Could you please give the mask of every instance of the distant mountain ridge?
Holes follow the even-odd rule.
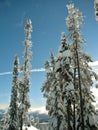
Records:
[[[38,111],[34,111],[36,112],[30,112],[30,116],[31,118],[34,117],[34,118],[39,117],[39,121],[40,123],[43,122],[48,122],[49,118],[49,116],[45,113],[41,113]],[[6,111],[7,110],[0,109],[0,121],[3,117],[4,118]]]
[[[0,120],[4,117],[5,113],[5,110],[1,109],[0,110]]]

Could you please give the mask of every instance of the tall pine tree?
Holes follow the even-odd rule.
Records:
[[[24,57],[23,70],[23,74],[19,84],[19,103],[20,101],[19,108],[19,118],[20,126],[20,130],[22,130],[24,123],[27,127],[28,126],[30,125],[30,121],[28,113],[28,110],[30,107],[29,90],[30,92],[30,78],[31,66],[31,62],[30,64],[32,57],[32,53],[31,49],[32,45],[31,38],[32,27],[32,23],[30,19],[28,19],[25,27],[25,34],[26,34],[24,42],[25,49],[24,50]]]
[[[66,20],[67,24],[70,34],[69,33],[70,39],[70,40],[72,43],[70,49],[71,47],[72,57],[73,61],[71,63],[72,67],[74,70],[74,84],[75,94],[76,94],[78,98],[75,101],[74,108],[74,112],[75,110],[77,111],[73,113],[75,114],[74,116],[76,120],[76,123],[74,125],[74,130],[75,130],[75,128],[84,130],[88,130],[97,129],[97,127],[94,120],[95,110],[94,105],[93,107],[92,102],[94,102],[94,97],[90,89],[93,84],[92,76],[93,77],[95,77],[95,79],[98,79],[98,76],[92,70],[88,64],[88,63],[92,61],[90,56],[83,51],[82,46],[82,42],[83,44],[85,40],[82,37],[82,33],[80,29],[80,28],[83,23],[83,18],[82,13],[78,10],[80,9],[75,8],[73,3],[72,3],[68,5],[67,6],[69,15]]]

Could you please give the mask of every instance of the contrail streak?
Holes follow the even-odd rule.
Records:
[[[98,75],[98,61],[93,61],[95,62],[91,62],[88,64],[92,67],[93,71],[95,71]],[[33,69],[32,68],[31,73],[36,72],[44,72],[46,70],[44,68],[41,68],[37,69]],[[4,72],[0,73],[0,76],[7,75],[8,75],[12,74],[11,70],[10,72]]]
[[[44,72],[46,70],[43,68],[39,68],[41,69],[32,69],[31,72]]]
[[[46,70],[44,68],[41,68],[37,69],[32,69],[31,72],[44,72]],[[11,72],[2,72],[1,74],[0,72],[0,76],[7,75],[9,75],[13,73]]]
[[[7,75],[9,75],[13,73],[11,72],[2,72],[1,74],[0,72],[0,76]]]

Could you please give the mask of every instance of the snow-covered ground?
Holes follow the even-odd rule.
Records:
[[[38,130],[38,129],[33,126],[27,127],[23,126],[23,130]],[[27,128],[28,129],[26,129],[26,128]]]

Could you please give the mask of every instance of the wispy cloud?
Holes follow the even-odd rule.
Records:
[[[44,106],[40,106],[42,107],[31,107],[29,110],[29,112],[37,112],[41,114],[46,113],[44,114],[48,114],[48,111],[46,111],[46,107]]]
[[[95,62],[90,62],[89,65],[93,67],[94,66],[98,66],[98,61],[93,61]]]
[[[95,102],[93,104],[95,107],[95,109],[98,109],[98,88],[97,90],[94,86],[91,90],[92,91],[94,96],[95,96]]]
[[[33,69],[32,68],[31,73],[36,72],[44,72],[46,70],[44,68],[41,68],[37,69]],[[9,75],[13,73],[10,71],[8,72],[4,72],[0,73],[0,76],[7,75]]]
[[[31,107],[29,110],[30,114],[32,112],[36,112],[40,114],[48,114],[48,111],[47,111],[45,106],[41,106],[39,107]],[[8,104],[0,104],[0,109],[7,110],[9,106]]]
[[[93,61],[95,62],[90,62],[89,64],[92,68],[95,73],[98,74],[98,61]]]

